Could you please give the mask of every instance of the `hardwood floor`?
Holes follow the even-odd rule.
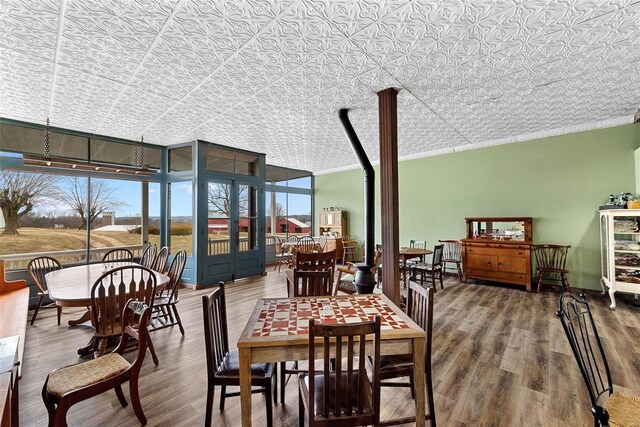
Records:
[[[435,304],[432,366],[437,420],[440,426],[571,426],[592,425],[587,393],[577,366],[555,313],[559,292],[546,289],[537,294],[498,285],[463,284],[448,276],[444,288],[435,294]],[[206,374],[200,297],[210,291],[182,291],[179,307],[186,331],[184,339],[176,327],[154,332],[152,336],[161,364],[155,367],[149,354],[145,360],[139,384],[142,404],[150,426],[190,426],[204,424]],[[20,385],[20,424],[26,426],[47,425],[47,414],[39,393],[49,370],[77,362],[76,349],[87,343],[93,332],[87,327],[56,326],[55,310],[43,310],[33,326],[28,326],[23,375]],[[619,297],[617,311],[608,310],[609,299],[592,293],[590,300],[611,368],[616,390],[640,394],[640,305],[630,297]],[[231,343],[235,343],[258,298],[286,296],[284,271],[280,273],[269,271],[269,276],[230,283],[227,287],[227,308]],[[68,421],[70,426],[127,426],[138,425],[131,406],[121,407],[114,392],[107,393],[76,405],[69,412]],[[385,419],[414,412],[408,389],[383,388],[381,417]],[[291,376],[285,406],[279,404],[274,407],[274,423],[278,426],[297,426],[297,389]],[[238,426],[240,418],[239,398],[228,398],[224,413],[217,409],[219,393],[217,389],[213,418],[215,426]],[[266,425],[264,401],[258,394],[253,396],[254,426]],[[79,310],[63,309],[63,324],[79,315]]]

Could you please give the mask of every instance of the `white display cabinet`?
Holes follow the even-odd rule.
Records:
[[[603,293],[608,291],[611,302],[610,308],[615,309],[616,305],[615,298],[615,292],[626,292],[640,295],[640,209],[616,209],[600,211],[601,259],[601,269],[602,273],[601,282],[603,289]]]

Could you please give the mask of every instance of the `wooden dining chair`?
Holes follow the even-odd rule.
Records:
[[[210,295],[203,295],[202,300],[207,368],[207,392],[205,426],[209,427],[212,423],[212,415],[215,386],[221,386],[220,411],[224,410],[225,401],[226,397],[239,396],[240,392],[227,393],[226,386],[239,386],[239,362],[238,351],[229,349],[224,282],[219,282],[218,288]],[[272,405],[272,392],[273,400],[277,399],[276,365],[269,363],[251,364],[251,385],[258,388],[252,390],[252,393],[264,393],[266,402],[267,426],[273,426]]]
[[[133,254],[130,250],[122,248],[116,248],[118,249],[113,249],[109,251],[103,256],[102,261],[104,263],[127,262],[133,262]]]
[[[169,255],[169,249],[167,246],[163,246],[158,252],[154,260],[153,265],[151,268],[153,270],[160,273],[164,273],[166,271],[166,267]]]
[[[309,320],[309,375],[301,375],[299,379],[299,425],[303,427],[306,412],[310,426],[354,426],[369,425],[378,426],[380,422],[380,376],[378,370],[380,355],[380,317],[378,314],[373,321],[349,324],[317,324],[313,318]],[[372,361],[372,378],[367,374],[366,367],[365,345],[360,345],[368,339],[372,341],[373,352]],[[316,360],[321,361],[323,369],[316,371]],[[317,358],[318,353],[323,356]]]
[[[94,354],[98,357],[104,355],[108,340],[122,334],[121,314],[127,300],[134,299],[141,301],[153,309],[153,301],[156,289],[156,277],[153,271],[145,267],[137,265],[128,265],[109,270],[98,278],[91,289],[91,310],[92,322],[95,329],[93,347]],[[152,342],[149,337],[148,344],[154,363],[158,366],[158,359]]]
[[[294,269],[310,271],[322,271],[326,270],[331,272],[331,276],[333,277],[333,273],[335,269],[336,259],[336,251],[334,250],[324,252],[295,252]]]
[[[167,273],[171,281],[160,291],[154,296],[153,310],[150,327],[150,331],[154,331],[166,328],[174,325],[178,325],[182,335],[184,335],[184,330],[177,308],[177,304],[179,301],[178,293],[181,282],[181,278],[186,264],[187,255],[185,250],[180,250],[173,258]]]
[[[323,235],[320,235],[317,240],[317,245],[318,243],[320,252],[322,252],[325,250],[327,243],[327,236]]]
[[[350,262],[356,262],[356,248],[357,242],[353,236],[346,234],[342,238],[343,250],[342,263]]]
[[[557,315],[561,321],[564,330],[588,391],[591,405],[591,413],[594,419],[594,426],[635,426],[640,425],[640,396],[635,396],[622,392],[614,392],[611,373],[601,340],[585,293],[578,297],[568,292],[564,292],[560,297]],[[570,396],[576,396],[576,390],[570,388],[565,392]]]
[[[455,264],[457,270],[458,280],[462,280],[462,244],[460,240],[437,240],[444,245],[443,252],[443,273],[446,273],[446,269],[448,264]]]
[[[332,269],[318,270],[301,270],[296,268],[288,274],[287,287],[288,297],[305,297],[330,296],[332,293],[332,278],[333,276]],[[284,405],[285,399],[287,375],[295,375],[306,372],[306,370],[300,370],[298,366],[298,361],[293,361],[293,368],[287,368],[287,361],[280,362],[280,385],[281,401]]]
[[[542,244],[532,245],[532,251],[535,257],[536,265],[536,270],[538,275],[537,288],[536,292],[540,291],[543,281],[545,275],[547,275],[548,279],[557,280],[561,282],[564,291],[570,293],[571,289],[567,277],[568,271],[566,268],[566,262],[568,251],[571,246],[569,245]]]
[[[311,253],[315,251],[316,247],[316,243],[314,239],[309,236],[305,236],[299,239],[297,246],[298,252],[307,253]]]
[[[412,320],[426,332],[425,343],[424,366],[428,408],[426,419],[430,421],[431,426],[436,427],[436,420],[432,381],[431,358],[433,323],[433,300],[434,290],[430,288],[425,288],[416,282],[410,281],[407,293],[407,301],[406,312]],[[400,387],[411,387],[411,396],[415,399],[415,393],[413,377],[413,354],[406,354],[381,356],[379,367],[381,386]],[[415,417],[398,420],[398,424],[415,422]],[[408,382],[394,382],[385,380],[394,379],[408,377]]]
[[[436,291],[435,279],[438,278],[442,289],[444,289],[443,282],[443,269],[442,265],[443,259],[444,244],[434,245],[433,255],[431,264],[423,263],[419,263],[411,268],[411,272],[412,280],[416,280],[419,274],[421,285],[428,275],[431,280],[434,291]]]
[[[151,308],[143,302],[130,299],[123,305],[124,309],[121,318],[122,323],[120,343],[112,353],[96,359],[54,370],[47,376],[42,391],[42,397],[48,412],[49,426],[67,426],[66,417],[68,411],[74,404],[113,389],[122,407],[127,407],[127,401],[123,393],[121,384],[128,382],[134,412],[139,421],[144,426],[147,422],[140,401],[138,387],[140,370],[145,357],[148,338],[147,326],[151,312]],[[128,362],[123,356],[130,337],[138,343],[136,357],[132,363]]]
[[[30,324],[33,325],[44,300],[49,294],[48,287],[46,282],[45,275],[50,272],[62,269],[62,265],[57,259],[46,256],[41,256],[30,261],[27,266],[27,270],[30,276],[37,288],[38,299]],[[61,321],[61,311],[62,307],[52,303],[52,304],[44,306],[44,308],[56,308],[57,312],[57,324],[60,325]]]
[[[149,244],[145,249],[139,263],[141,265],[148,268],[152,268],[156,255],[157,251],[157,248],[155,244]]]

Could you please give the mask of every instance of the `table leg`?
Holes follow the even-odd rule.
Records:
[[[425,337],[413,338],[413,354],[414,362],[413,366],[414,376],[415,399],[416,427],[425,427],[425,403],[426,405],[425,391],[426,387],[425,382],[425,362],[424,355]]]
[[[245,348],[239,348],[239,363],[240,391],[242,426],[247,427],[251,427],[251,357],[251,348]]]
[[[91,321],[91,311],[89,308],[81,317],[75,320],[69,320],[68,323],[69,326],[76,326],[80,324],[84,323],[88,321]]]

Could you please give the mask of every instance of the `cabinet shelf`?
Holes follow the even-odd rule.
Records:
[[[614,231],[614,234],[617,235],[640,235],[640,232],[628,232]]]
[[[632,270],[636,271],[634,270],[640,271],[640,266],[629,266],[619,265],[615,265],[615,269]]]
[[[625,250],[615,249],[615,252],[618,253],[627,253],[636,254],[640,254],[640,250]]]

